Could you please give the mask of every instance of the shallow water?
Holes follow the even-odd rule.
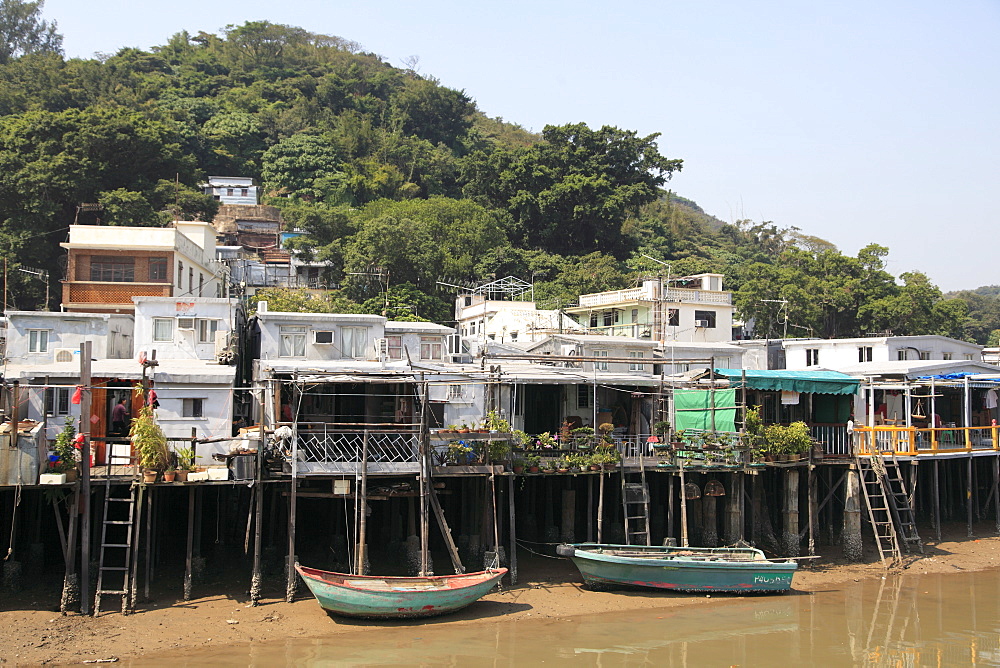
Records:
[[[380,666],[496,666],[561,665],[605,667],[655,665],[680,666],[935,666],[1000,665],[1000,571],[946,575],[894,576],[833,587],[826,591],[761,597],[719,597],[703,606],[592,615],[555,619],[487,620],[461,625],[422,622],[396,622],[382,629],[307,640],[297,639],[176,653],[167,660],[153,659],[134,660],[132,666]]]

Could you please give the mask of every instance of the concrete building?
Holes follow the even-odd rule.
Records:
[[[936,335],[910,336],[868,337],[836,339],[787,339],[783,341],[786,368],[793,370],[813,367],[840,370],[860,363],[921,360],[962,361],[982,362],[983,347],[976,344]]]
[[[668,281],[658,278],[647,278],[634,288],[581,295],[578,306],[568,307],[564,310],[574,317],[591,332],[644,339],[711,342],[726,342],[732,338],[733,314],[732,293],[722,289],[723,274],[704,273],[686,277],[672,278]]]
[[[65,311],[130,313],[134,311],[133,296],[192,297],[216,297],[225,295],[226,282],[221,266],[215,260],[215,230],[210,224],[198,221],[177,221],[169,227],[138,227],[70,225],[69,242],[60,245],[68,250],[66,277],[63,281],[62,307]]]

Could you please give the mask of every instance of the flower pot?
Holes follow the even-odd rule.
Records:
[[[152,470],[148,470],[143,472],[143,483],[155,483],[158,475],[156,471]]]
[[[177,470],[175,473],[175,481],[180,482],[187,482],[188,478],[189,470]]]
[[[66,483],[66,473],[47,473],[39,475],[39,485],[60,485]]]
[[[168,471],[163,473],[163,481],[167,483],[171,483],[175,481],[176,471]]]
[[[569,468],[561,468],[557,470],[560,473],[569,473]]]
[[[537,466],[530,466],[532,467],[528,467],[528,472],[531,473],[539,473],[539,467]]]
[[[590,465],[589,468],[590,471],[600,471],[601,469],[601,465],[595,465]]]
[[[613,470],[617,467],[617,463],[607,463],[603,465],[604,470]]]
[[[74,468],[64,472],[66,476],[66,482],[76,482],[78,479],[78,469]]]
[[[512,469],[515,474],[519,474],[523,473],[524,469],[524,467],[519,465],[516,465],[512,467]]]

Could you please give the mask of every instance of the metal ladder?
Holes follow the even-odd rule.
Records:
[[[105,486],[104,510],[101,534],[99,565],[94,607],[94,617],[99,616],[102,597],[108,595],[122,596],[122,614],[128,614],[134,597],[132,596],[134,583],[130,581],[130,568],[132,564],[136,498],[137,487],[133,484],[129,485],[127,496],[113,496],[110,475]],[[115,573],[121,573],[123,583],[119,589],[104,589],[105,574],[112,578]]]
[[[640,544],[651,545],[651,536],[649,520],[649,491],[646,479],[641,448],[645,445],[640,443],[639,460],[639,481],[629,481],[629,473],[622,466],[622,500],[624,516],[625,543],[629,545]],[[642,543],[632,541],[641,537]]]

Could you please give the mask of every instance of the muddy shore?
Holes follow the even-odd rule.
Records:
[[[126,617],[112,611],[96,619],[77,614],[62,616],[54,610],[58,602],[49,590],[24,592],[18,596],[0,595],[0,666],[68,664],[169,653],[184,649],[294,637],[303,638],[347,634],[374,628],[369,622],[338,620],[327,616],[305,591],[293,604],[283,602],[280,590],[267,591],[258,607],[247,607],[247,597],[209,593],[189,602],[179,601],[179,592],[154,590],[153,601],[139,606],[139,611]],[[700,596],[651,591],[626,590],[595,592],[582,589],[579,574],[569,561],[539,557],[519,552],[519,584],[493,592],[462,612],[421,623],[460,625],[500,616],[510,620],[546,618],[619,611],[713,604],[726,595]],[[908,561],[905,573],[945,573],[1000,568],[1000,537],[966,538],[964,528],[959,532],[944,535],[942,542],[927,542],[924,556]],[[821,551],[822,559],[804,563],[794,578],[793,589],[802,592],[820,591],[860,579],[881,577],[884,571],[876,561],[850,565],[839,558],[837,548]],[[239,588],[217,583],[203,588],[231,592]],[[422,622],[393,622],[399,624],[417,624]]]

